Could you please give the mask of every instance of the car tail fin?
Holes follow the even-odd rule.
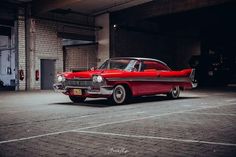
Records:
[[[190,76],[190,78],[194,83],[195,81],[195,69],[192,69]]]

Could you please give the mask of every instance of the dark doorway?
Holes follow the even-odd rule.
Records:
[[[48,90],[53,89],[53,86],[55,74],[55,60],[45,59],[41,59],[41,89],[44,90]]]

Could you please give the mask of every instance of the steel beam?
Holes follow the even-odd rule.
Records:
[[[82,0],[36,0],[32,2],[32,8],[33,8],[32,10],[34,15],[39,15],[47,12],[52,10],[59,9],[71,4],[76,3]]]

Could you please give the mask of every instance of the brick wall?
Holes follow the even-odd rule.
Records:
[[[37,82],[35,79],[35,70],[40,70],[40,60],[43,59],[50,59],[55,60],[55,80],[56,78],[56,74],[63,71],[63,56],[62,43],[62,39],[57,37],[57,24],[54,22],[47,21],[43,20],[35,20],[30,26],[30,43],[29,41],[30,49],[29,47],[30,55],[29,53],[30,58],[27,60],[30,67],[28,71],[27,72],[30,73],[30,78],[27,78],[28,79],[30,79],[29,89],[40,89],[40,78]],[[26,55],[25,42],[26,38],[25,37],[25,20],[23,16],[19,16],[18,23],[18,46],[19,62],[19,66],[18,70],[23,70],[26,77]],[[26,78],[23,81],[19,80],[19,90],[26,90],[26,82]],[[34,20],[35,19],[31,19],[33,22]]]
[[[97,46],[96,44],[94,45],[88,45],[74,46],[66,47],[65,49],[66,53],[65,58],[65,71],[79,70],[83,70],[88,69],[97,65]]]
[[[34,53],[34,57],[33,59],[35,64],[34,67],[30,67],[36,70],[40,70],[40,63],[41,59],[50,59],[55,60],[55,80],[56,78],[56,74],[62,72],[63,70],[63,58],[62,39],[58,37],[57,36],[57,23],[55,22],[44,20],[35,20],[35,27],[34,46],[35,50]],[[33,81],[31,89],[40,89],[40,78],[39,81],[35,81],[35,75],[33,72],[31,75]]]
[[[26,64],[25,51],[26,53],[25,48],[25,23],[24,19],[25,20],[23,16],[19,16],[18,19],[18,42],[17,40],[18,44],[18,70],[23,70],[24,72],[25,75],[26,73]],[[19,90],[25,90],[26,88],[26,78],[24,78],[24,80],[19,80]],[[24,76],[26,77],[26,75]]]
[[[63,72],[63,51],[62,38],[58,37],[58,33],[63,25],[63,23],[56,22],[47,20],[37,19],[29,19],[29,53],[27,61],[29,67],[27,72],[30,74],[28,79],[29,79],[28,89],[41,89],[41,85],[40,78],[37,82],[35,79],[35,70],[41,70],[40,63],[41,65],[41,59],[46,59],[55,60],[55,81],[56,79],[56,74]],[[91,46],[71,48],[68,50],[73,54],[68,56],[71,57],[67,59],[70,61],[71,60],[72,65],[69,65],[66,70],[70,70],[72,68],[77,68],[78,66],[83,67],[88,66],[88,68],[92,66],[96,66],[97,60],[97,45],[93,45]],[[24,18],[25,17],[21,16],[18,21],[18,28],[19,36],[18,40],[19,62],[19,69],[23,69],[26,75],[26,51],[25,47],[26,43],[25,32],[25,23]],[[26,90],[26,78],[25,80],[19,82],[19,86],[20,90]],[[88,57],[89,63],[85,62]],[[79,63],[77,66],[77,61]],[[74,32],[77,33],[79,32]],[[86,33],[88,32],[83,32]]]

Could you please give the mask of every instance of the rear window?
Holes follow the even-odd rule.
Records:
[[[162,70],[168,70],[168,71],[171,69],[167,68],[169,67],[161,63],[154,61],[143,61],[142,67],[142,71],[147,71]]]

